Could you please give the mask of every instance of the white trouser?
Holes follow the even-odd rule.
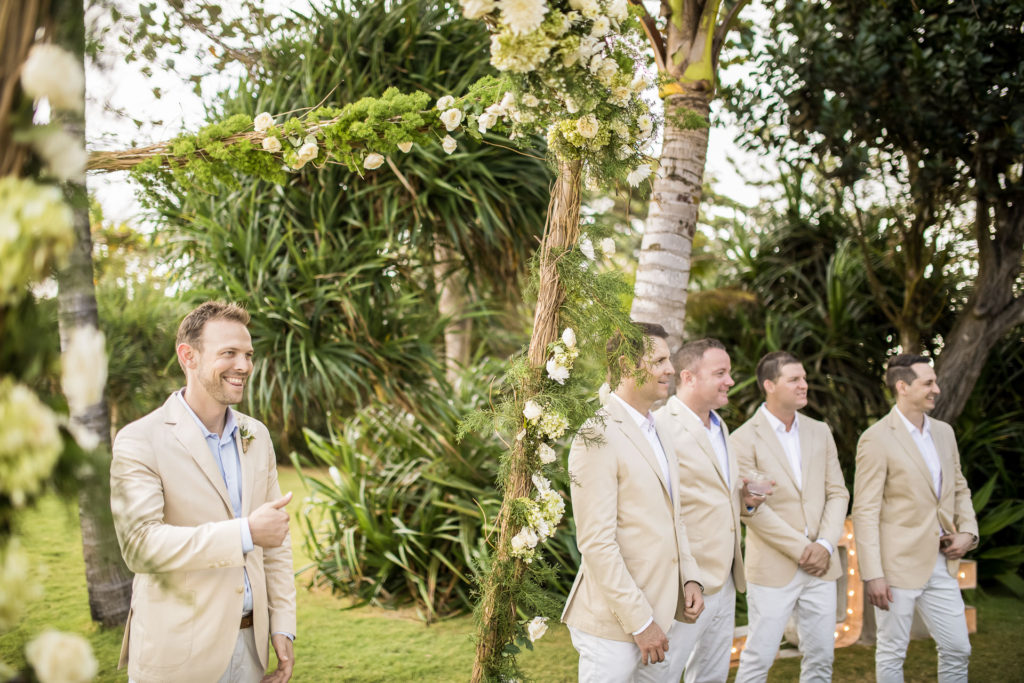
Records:
[[[226,670],[219,679],[217,683],[260,683],[265,671],[260,663],[256,647],[253,627],[239,630],[231,659]],[[129,678],[129,683],[139,683],[133,679]]]
[[[644,665],[640,663],[640,649],[635,643],[601,638],[569,626],[572,643],[579,655],[578,679],[580,683],[678,683],[688,656],[694,644],[691,634],[682,628],[685,624],[675,621],[666,634],[670,644],[663,662]]]
[[[694,641],[693,651],[685,665],[684,683],[725,683],[729,673],[734,630],[735,598],[736,594],[734,582],[730,572],[723,587],[714,594],[704,596],[704,610],[694,624],[680,624],[687,633],[687,639]]]
[[[943,683],[959,683],[968,681],[968,664],[971,648],[965,618],[965,608],[957,580],[948,573],[945,556],[939,553],[932,574],[923,588],[914,590],[892,587],[894,601],[886,611],[875,608],[877,631],[876,664],[876,678],[879,683],[903,683],[903,665],[910,638],[911,628],[916,607],[936,644],[938,652],[938,682]]]
[[[789,617],[795,613],[799,638],[800,650],[803,656],[800,678],[801,683],[830,681],[832,676],[837,599],[836,580],[824,581],[798,569],[793,579],[784,587],[771,587],[748,583],[747,599],[749,620],[749,632],[745,648],[741,654],[736,683],[765,682],[777,654]]]

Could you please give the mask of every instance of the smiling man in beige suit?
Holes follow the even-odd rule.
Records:
[[[608,343],[609,385],[615,387],[606,404],[573,441],[569,457],[571,492],[581,564],[562,616],[580,657],[578,677],[581,683],[609,683],[639,681],[677,683],[692,644],[681,622],[695,620],[704,606],[696,566],[689,552],[686,530],[680,519],[676,464],[667,454],[649,409],[655,401],[665,399],[673,372],[663,327],[638,322],[647,340],[646,349],[617,334]],[[630,358],[643,357],[638,368]]]
[[[696,643],[685,668],[685,683],[724,682],[728,675],[734,631],[735,592],[745,590],[743,560],[740,547],[740,515],[744,505],[754,511],[764,499],[750,495],[740,477],[737,464],[727,445],[728,429],[715,410],[727,404],[729,388],[733,386],[729,356],[721,342],[712,338],[686,343],[674,354],[673,365],[678,373],[676,394],[656,414],[655,419],[670,456],[678,465],[679,501],[692,552],[699,568],[705,593],[705,610],[696,623],[683,626]]]
[[[795,612],[802,656],[800,681],[831,681],[837,604],[836,582],[843,569],[834,554],[842,532],[849,499],[831,430],[826,424],[797,412],[807,405],[807,381],[805,369],[797,358],[784,350],[766,354],[757,365],[756,376],[766,400],[748,421],[733,433],[729,443],[742,473],[761,472],[775,482],[771,498],[753,514],[742,518],[747,526],[745,565],[748,591],[749,632],[736,677],[737,683],[765,682],[777,653],[788,620]]]
[[[865,583],[865,596],[874,607],[877,626],[876,677],[880,683],[903,682],[903,669],[915,608],[921,615],[935,641],[938,652],[938,680],[942,683],[967,682],[970,646],[962,598],[956,578],[961,557],[978,543],[978,528],[968,486],[962,474],[956,440],[951,425],[928,417],[940,390],[929,357],[901,353],[889,362],[885,380],[897,401],[892,411],[865,431],[858,442],[853,505],[853,514],[860,571]]]
[[[256,683],[263,679],[268,660],[268,638],[272,638],[280,666],[263,680],[284,683],[290,679],[294,660],[292,643],[296,627],[295,591],[286,505],[292,495],[281,496],[270,435],[263,424],[229,408],[240,401],[253,365],[248,312],[235,305],[208,301],[188,314],[178,329],[177,356],[186,376],[186,388],[171,395],[162,407],[122,429],[115,438],[111,471],[111,505],[120,546],[127,565],[136,574],[119,667],[127,664],[130,680],[137,683],[180,682]]]

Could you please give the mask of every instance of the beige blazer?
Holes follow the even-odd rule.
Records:
[[[686,531],[679,514],[678,496],[674,490],[672,499],[655,451],[626,410],[614,397],[573,440],[569,458],[571,493],[581,564],[561,618],[567,625],[601,638],[632,642],[632,633],[641,630],[651,617],[666,633],[674,620],[683,620],[684,600],[682,586],[689,580],[699,581],[697,566],[690,554]],[[668,452],[670,479],[676,479],[677,469]]]
[[[754,469],[763,472],[776,482],[773,493],[753,514],[742,518],[748,529],[745,545],[745,567],[747,579],[754,584],[777,587],[788,585],[797,572],[799,560],[808,543],[821,539],[837,549],[844,525],[849,499],[831,430],[825,423],[798,413],[797,421],[801,456],[800,479],[802,486],[797,488],[795,474],[782,446],[763,410],[759,408],[752,417],[731,435],[730,446],[740,469],[740,475]],[[843,569],[834,552],[827,571],[821,578],[825,580],[837,580]]]
[[[162,407],[123,428],[115,438],[111,471],[111,507],[121,551],[129,568],[135,573],[131,606],[118,667],[128,666],[128,675],[138,683],[217,680],[229,663],[238,634],[244,596],[243,566],[247,570],[253,594],[255,639],[261,663],[268,665],[268,633],[280,631],[296,634],[296,608],[290,537],[278,548],[264,551],[259,545],[243,557],[240,521],[234,518],[226,486],[199,428],[179,399],[173,393]],[[240,439],[236,439],[241,467],[243,516],[263,503],[280,497],[275,458],[268,430],[262,423],[236,412],[236,421],[255,436],[244,453]]]
[[[978,528],[967,483],[962,474],[955,436],[950,425],[930,418],[930,431],[939,456],[942,476],[941,495],[936,496],[930,472],[912,437],[895,408],[864,432],[858,442],[852,514],[861,576],[865,581],[885,577],[891,586],[907,589],[920,589],[925,585],[934,567],[939,548],[940,526],[948,532],[966,532],[977,536]],[[951,560],[946,562],[950,575],[956,577],[960,562]]]
[[[673,453],[678,464],[681,513],[688,534],[691,550],[699,568],[706,594],[714,594],[724,586],[728,573],[732,572],[736,590],[745,592],[746,586],[740,542],[741,535],[740,512],[742,504],[736,459],[727,447],[731,480],[726,481],[705,428],[701,422],[675,395],[655,413],[657,425],[667,451]],[[728,443],[728,428],[722,420],[723,433]]]

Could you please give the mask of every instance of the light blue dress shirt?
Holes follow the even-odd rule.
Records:
[[[182,392],[178,392],[177,396],[202,432],[212,457],[217,464],[228,492],[235,518],[241,519],[240,529],[243,554],[249,553],[254,547],[247,519],[242,516],[242,483],[240,462],[235,437],[238,427],[232,411],[226,408],[226,419],[222,436],[209,431],[185,400]],[[243,568],[245,585],[243,607],[243,614],[251,612],[253,608],[253,600],[251,587],[247,571]]]

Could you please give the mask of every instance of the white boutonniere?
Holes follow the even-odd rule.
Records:
[[[250,445],[255,437],[253,433],[249,428],[248,424],[244,422],[239,422],[239,434],[242,445],[243,453],[247,452]]]

